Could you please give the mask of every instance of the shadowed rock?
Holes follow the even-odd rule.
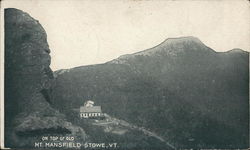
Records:
[[[49,54],[50,52],[49,46],[47,42],[47,36],[45,31],[38,21],[34,19],[28,14],[20,10],[12,8],[4,10],[5,24],[5,130],[5,139],[6,147],[33,147],[35,142],[40,141],[43,134],[59,134],[59,132],[64,135],[79,136],[78,140],[85,140],[86,135],[82,128],[73,125],[69,122],[66,121],[65,117],[53,108],[51,107],[49,103],[51,99],[51,86],[53,83],[53,74],[49,66],[51,59]]]

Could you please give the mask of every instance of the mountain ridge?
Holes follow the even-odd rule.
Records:
[[[162,46],[158,46],[151,49],[158,51],[149,55],[129,55],[124,58],[102,64],[77,67],[67,70],[61,70],[61,74],[56,77],[53,103],[59,110],[68,112],[69,110],[65,109],[62,103],[66,103],[73,107],[78,106],[86,99],[90,99],[94,100],[96,104],[102,106],[103,111],[115,117],[137,125],[148,128],[163,137],[170,140],[176,148],[234,148],[245,147],[248,142],[248,102],[248,80],[249,74],[248,72],[249,54],[238,50],[233,50],[233,53],[216,52],[194,39],[194,42],[186,42],[182,45],[172,46],[167,42],[163,42]],[[180,48],[179,53],[166,53],[166,51],[173,51]],[[60,73],[58,70],[55,74]]]
[[[221,52],[218,52],[205,45],[199,38],[192,36],[185,36],[181,37],[173,38],[168,38],[159,44],[150,48],[137,52],[129,54],[125,54],[120,56],[119,57],[103,63],[98,64],[94,64],[79,66],[71,68],[65,69],[60,69],[53,71],[55,72],[59,72],[59,70],[70,71],[71,69],[85,67],[89,66],[90,67],[95,65],[99,65],[109,63],[121,63],[125,60],[135,56],[141,55],[145,56],[149,56],[150,54],[154,54],[158,52],[157,49],[157,48],[162,47],[169,47],[169,45],[173,45],[186,44],[190,42],[193,43],[195,43],[201,46],[204,46],[204,50],[207,50],[213,53],[221,54],[232,53],[244,53],[248,54],[249,52],[239,48],[234,48],[230,50]],[[170,52],[171,57],[172,56],[175,55],[180,52],[177,48],[175,48],[175,50]],[[166,51],[170,49],[164,49],[164,52],[168,53]],[[182,51],[181,52],[185,52],[182,47]],[[56,76],[56,73],[55,74]]]

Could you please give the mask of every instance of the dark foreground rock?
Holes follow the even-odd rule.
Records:
[[[5,89],[5,147],[34,147],[34,143],[41,141],[41,137],[45,135],[53,135],[72,136],[81,142],[86,140],[86,135],[83,129],[77,126],[72,125],[70,122],[66,121],[65,116],[60,113],[51,107],[51,86],[53,83],[53,74],[49,66],[50,64],[50,50],[47,41],[47,36],[45,31],[38,21],[34,19],[28,14],[20,10],[12,8],[5,9]]]

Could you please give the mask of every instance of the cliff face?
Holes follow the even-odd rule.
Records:
[[[51,69],[49,68],[50,62],[50,51],[49,47],[47,43],[47,36],[44,30],[37,20],[33,19],[27,14],[19,10],[13,9],[6,9],[5,12],[5,64],[6,98],[11,100],[10,103],[7,99],[7,106],[11,104],[11,113],[14,115],[24,111],[28,111],[32,112],[35,110],[42,109],[41,105],[48,105],[44,99],[44,97],[41,92],[43,90],[47,91],[50,87],[53,77]],[[34,99],[32,97],[41,97]],[[12,108],[14,105],[16,109]]]
[[[5,137],[6,147],[20,147],[25,146],[34,147],[34,142],[38,142],[41,138],[42,134],[65,134],[75,136],[80,136],[79,140],[87,138],[82,128],[77,127],[66,121],[63,115],[50,106],[51,101],[51,86],[53,82],[53,74],[49,66],[50,64],[50,50],[47,41],[47,36],[45,31],[39,22],[26,13],[20,10],[10,8],[5,10],[5,89]]]
[[[146,128],[153,131],[167,139],[178,148],[248,148],[248,91],[249,75],[248,71],[249,61],[249,53],[236,49],[223,53],[218,53],[206,46],[199,39],[192,37],[182,37],[184,38],[168,39],[156,47],[133,54],[125,55],[106,63],[97,65],[85,66],[55,72],[56,76],[56,83],[53,92],[52,103],[61,110],[69,113],[71,109],[80,105],[84,99],[92,99],[96,104],[102,106],[103,111],[115,117]],[[67,103],[69,107],[65,108],[62,103]]]

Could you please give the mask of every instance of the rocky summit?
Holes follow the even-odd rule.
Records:
[[[20,10],[12,8],[9,8],[4,10],[5,26],[5,86],[4,84],[5,92],[5,147],[17,148],[18,147],[34,147],[34,143],[41,141],[41,137],[45,134],[55,135],[60,134],[76,137],[80,140],[85,141],[86,139],[86,135],[83,129],[77,126],[72,125],[70,122],[67,122],[63,114],[51,107],[51,87],[54,79],[53,74],[49,66],[51,58],[49,54],[50,52],[49,46],[47,42],[47,36],[45,31],[38,21],[33,18],[28,14]]]

